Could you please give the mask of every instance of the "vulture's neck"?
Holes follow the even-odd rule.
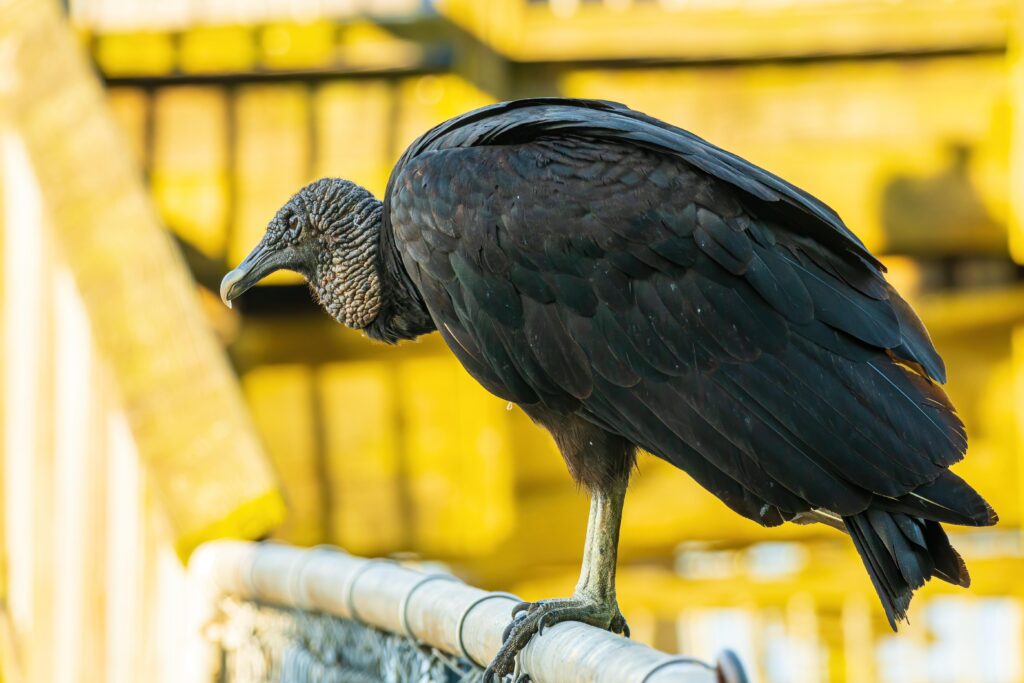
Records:
[[[377,317],[363,330],[370,338],[394,344],[401,340],[413,339],[419,336],[437,330],[418,290],[411,280],[403,264],[395,242],[390,222],[384,220],[384,207],[382,202],[375,200],[371,215],[366,218],[379,233],[379,247],[377,253],[377,263],[380,280],[381,305]]]

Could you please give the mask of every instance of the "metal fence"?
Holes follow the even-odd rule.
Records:
[[[207,605],[204,652],[191,652],[190,656],[209,665],[196,670],[197,682],[217,675],[233,683],[289,682],[346,683],[376,682],[463,683],[482,681],[482,666],[495,655],[517,597],[502,593],[491,593],[466,585],[450,574],[422,572],[390,560],[360,558],[329,548],[302,549],[278,544],[216,542],[199,548],[191,562],[194,595]],[[542,636],[534,638],[519,657],[522,670],[536,683],[742,683],[745,679],[737,658],[726,651],[714,665],[684,656],[673,656],[579,622],[566,622],[546,629]]]

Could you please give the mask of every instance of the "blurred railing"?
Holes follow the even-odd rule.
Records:
[[[517,597],[504,593],[490,593],[465,585],[448,573],[424,573],[388,560],[368,560],[325,548],[301,549],[282,545],[216,541],[199,548],[190,565],[195,590],[214,610],[226,598],[296,611],[330,616],[403,637],[414,645],[432,648],[434,653],[420,652],[420,681],[479,680],[480,665],[491,660],[497,652]],[[746,679],[736,656],[726,651],[714,666],[689,657],[669,655],[580,622],[562,622],[533,638],[519,657],[522,668],[535,683],[741,683]],[[337,669],[325,679],[344,680],[345,670],[355,659],[372,664],[359,675],[383,678],[381,669],[399,666],[396,660],[416,659],[414,650],[381,635],[363,634],[358,639],[362,653],[345,652],[345,642],[335,643],[334,653],[324,656],[331,646],[324,642],[325,623],[313,619],[280,628],[271,627],[234,629],[235,637],[221,640],[221,646],[191,655],[192,661],[227,662],[225,678],[236,683],[277,680],[302,681],[315,679],[296,671],[313,667]],[[236,653],[247,651],[241,640],[258,638],[269,630],[278,644],[263,644],[260,659],[277,659],[276,663],[256,668],[223,656],[225,650]],[[274,613],[260,615],[237,607],[220,610],[221,634],[232,633],[231,616],[247,621],[275,619]],[[353,641],[354,624],[332,623],[325,630],[338,632],[334,639]],[[319,632],[319,656],[308,647],[312,627]],[[391,652],[368,657],[366,649],[387,650]],[[202,672],[196,683],[210,681],[210,672]],[[295,648],[302,648],[303,656],[295,655]]]

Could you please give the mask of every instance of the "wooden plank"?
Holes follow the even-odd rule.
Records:
[[[1014,5],[1008,0],[957,0],[939,3],[930,0],[825,2],[820,0],[781,3],[729,2],[645,2],[622,8],[608,4],[565,2],[536,3],[525,0],[494,0],[485,4],[466,0],[444,0],[440,5],[444,13],[510,57],[522,61],[572,61],[651,58],[697,60],[775,58],[785,57],[1004,48]]]
[[[409,548],[410,515],[398,435],[394,370],[387,362],[367,361],[329,364],[321,369],[318,379],[319,406],[324,434],[326,489],[330,491],[328,541],[343,544],[355,552],[381,554]]]
[[[4,0],[0,5],[0,38],[9,48],[10,87],[3,93],[15,126],[32,161],[52,230],[83,299],[97,348],[112,369],[140,454],[173,524],[177,550],[185,557],[200,541],[225,535],[261,535],[280,522],[285,512],[272,471],[256,440],[236,381],[196,302],[193,282],[170,239],[158,222],[123,140],[105,106],[101,88],[55,2],[32,0]]]
[[[491,557],[509,535],[515,520],[514,461],[509,445],[509,432],[505,404],[482,389],[452,357],[405,359],[398,368],[397,399],[401,408],[401,434],[412,507],[416,549],[428,557]]]
[[[1018,188],[1024,187],[1024,10],[1018,6],[1011,36],[1010,52],[1011,64],[1010,80],[1012,91],[1012,126],[1010,183],[1011,187]],[[1011,207],[1011,254],[1017,263],[1024,263],[1024,193],[1017,191],[1012,194]]]
[[[52,680],[54,659],[32,643],[53,641],[56,607],[51,586],[55,576],[53,525],[53,356],[53,321],[51,240],[43,228],[43,210],[39,186],[33,179],[27,149],[9,128],[2,138],[4,206],[4,357],[7,361],[3,399],[6,426],[4,448],[4,490],[5,556],[8,561],[5,593],[17,649],[14,670],[19,669],[25,680]]]
[[[211,258],[222,260],[226,255],[229,202],[228,152],[229,138],[228,99],[224,89],[211,87],[175,87],[161,89],[153,96],[153,138],[152,157],[149,161],[151,191],[164,223],[184,240]]]
[[[282,364],[263,366],[252,370],[243,377],[243,387],[257,430],[280,479],[290,511],[287,521],[275,531],[274,536],[291,543],[310,546],[326,541],[331,513],[324,475],[323,453],[318,439],[316,374],[313,369],[305,365]]]
[[[395,98],[397,94],[392,83],[384,80],[332,81],[320,87],[315,94],[316,168],[314,175],[318,177],[342,177],[362,185],[378,196],[382,196],[393,164],[391,144],[392,133],[390,125],[396,105]]]

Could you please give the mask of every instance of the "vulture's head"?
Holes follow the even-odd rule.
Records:
[[[284,269],[294,271],[304,276],[323,308],[339,322],[354,328],[364,328],[374,320],[381,306],[381,296],[377,257],[381,204],[365,189],[347,180],[326,178],[307,185],[292,197],[273,217],[262,240],[240,264],[223,278],[220,293],[226,305],[273,272]]]

